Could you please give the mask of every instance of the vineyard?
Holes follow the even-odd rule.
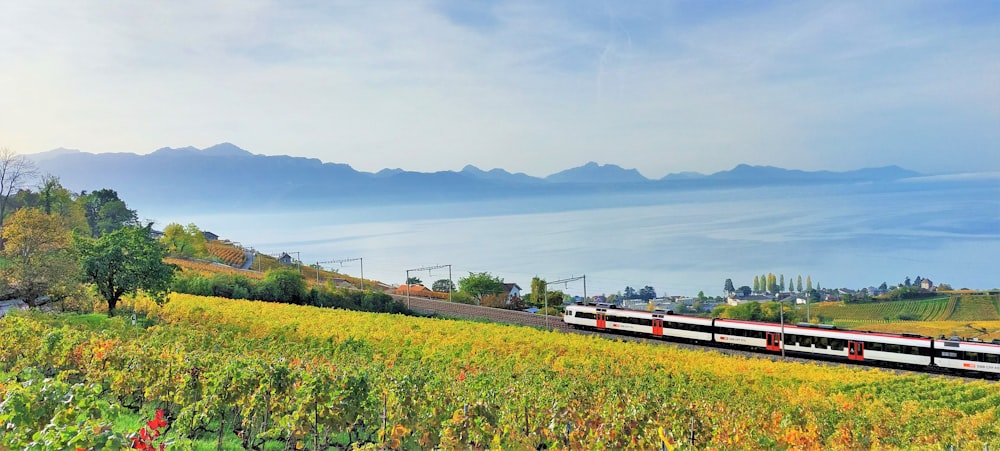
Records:
[[[228,243],[217,241],[208,241],[207,248],[211,256],[218,259],[223,263],[234,268],[241,268],[246,262],[246,255],[243,249]]]
[[[177,295],[162,308],[144,300],[132,301],[131,308],[146,309],[153,325],[143,328],[117,318],[96,320],[67,314],[17,313],[0,320],[0,342],[19,344],[0,348],[0,424],[14,425],[0,435],[0,448],[22,449],[49,439],[59,447],[90,449],[123,447],[144,423],[142,441],[172,440],[176,446],[318,449],[344,449],[356,445],[395,449],[689,449],[774,449],[941,448],[974,449],[1000,446],[1000,388],[993,382],[966,382],[930,376],[901,376],[887,371],[780,362],[624,342],[510,326]],[[156,435],[163,424],[170,424],[166,437]]]
[[[1000,338],[1000,334],[996,334],[992,330],[966,326],[970,320],[978,322],[1000,320],[1000,302],[995,295],[969,294],[959,294],[948,297],[920,300],[888,301],[863,304],[845,304],[837,302],[824,302],[811,305],[810,312],[812,317],[845,329],[853,329],[917,333],[930,336],[948,336]],[[798,306],[799,314],[806,315],[803,306]],[[932,331],[936,333],[924,333]]]
[[[242,270],[218,263],[208,262],[197,260],[174,258],[165,258],[164,262],[178,266],[182,271],[195,273],[206,277],[210,277],[217,274],[239,275],[254,279],[263,279],[265,274],[260,272],[247,270]]]
[[[835,320],[862,321],[897,321],[902,320],[933,321],[946,320],[951,314],[955,307],[955,298],[940,297],[931,299],[907,301],[890,301],[861,304],[848,304],[829,302],[815,304],[810,306],[810,312],[813,317]],[[799,306],[801,313],[805,313],[803,306]]]

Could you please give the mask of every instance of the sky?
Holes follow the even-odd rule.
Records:
[[[26,155],[62,147],[87,151],[148,153],[162,147],[205,147],[228,141],[257,154],[312,157],[373,172],[386,167],[420,171],[459,170],[467,164],[543,176],[592,161],[636,169],[651,179],[681,171],[716,172],[742,163],[810,170],[840,170],[895,165],[931,174],[1000,170],[1000,1],[757,2],[532,0],[378,1],[273,1],[265,0],[140,2],[109,0],[0,1],[0,145]]]

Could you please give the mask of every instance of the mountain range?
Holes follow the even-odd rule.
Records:
[[[375,173],[356,171],[347,164],[327,163],[311,158],[254,154],[228,142],[206,148],[162,148],[145,155],[130,153],[91,153],[62,148],[29,156],[42,172],[58,176],[64,186],[75,191],[113,188],[132,205],[183,201],[193,206],[216,207],[334,205],[455,201],[543,196],[580,195],[615,192],[638,192],[784,185],[886,182],[922,175],[893,165],[842,172],[793,170],[767,166],[738,165],[730,170],[707,174],[685,172],[654,179],[645,178],[635,169],[628,169],[612,164],[589,163],[541,178],[499,169],[483,170],[471,165],[460,170],[426,173],[387,168]]]

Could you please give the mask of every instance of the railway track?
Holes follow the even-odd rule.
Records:
[[[903,375],[929,374],[930,375],[970,381],[982,379],[940,373],[928,372],[868,365],[790,356],[782,357],[776,354],[735,349],[712,344],[660,340],[644,337],[618,334],[589,330],[575,329],[564,323],[561,317],[541,315],[518,311],[498,309],[410,296],[408,301],[406,296],[392,295],[396,300],[405,304],[409,301],[409,308],[415,312],[465,319],[491,321],[501,323],[523,325],[543,329],[556,330],[561,332],[595,336],[613,340],[671,346],[682,349],[703,351],[710,350],[726,355],[781,361],[805,363],[817,363],[826,365],[855,368],[862,367],[877,369]]]

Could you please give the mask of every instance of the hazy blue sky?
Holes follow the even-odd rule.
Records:
[[[92,152],[150,152],[160,147],[209,146],[227,140],[255,153],[307,156],[371,171],[386,167],[425,171],[459,169],[466,164],[544,175],[591,161],[638,168],[648,178],[681,171],[715,172],[742,163],[839,170],[894,164],[925,172],[1000,171],[1000,1],[757,2],[491,1],[200,1],[28,0],[0,2],[0,145],[27,154],[65,146]]]

